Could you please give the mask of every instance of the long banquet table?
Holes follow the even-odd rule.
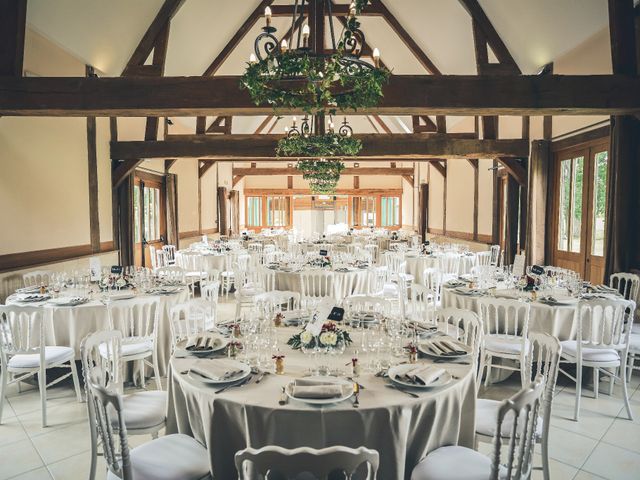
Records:
[[[185,374],[193,358],[172,358],[168,380],[168,403],[167,432],[189,434],[207,446],[214,478],[227,479],[237,478],[234,462],[234,453],[249,446],[256,448],[268,445],[277,445],[288,448],[303,446],[319,448],[335,445],[355,447],[364,446],[378,450],[380,454],[380,468],[378,478],[389,480],[408,479],[412,469],[427,453],[443,445],[462,445],[473,448],[475,424],[475,376],[471,366],[462,364],[445,366],[457,378],[446,387],[420,392],[417,399],[385,386],[388,381],[369,374],[362,374],[357,380],[366,387],[360,393],[360,408],[354,409],[350,400],[333,405],[320,407],[291,400],[284,406],[279,405],[282,387],[294,379],[307,375],[310,359],[284,345],[287,338],[299,330],[292,328],[279,328],[277,336],[281,350],[286,354],[284,375],[267,375],[260,384],[251,383],[216,395],[214,387],[205,385]],[[343,355],[332,357],[334,362],[342,368],[351,358],[353,347],[349,347]]]

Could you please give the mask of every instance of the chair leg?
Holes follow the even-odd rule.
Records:
[[[7,386],[9,373],[6,370],[6,368],[2,368],[0,371],[0,424],[2,424],[2,419],[3,409],[5,398],[6,388]]]
[[[635,363],[635,354],[633,353],[629,353],[627,363],[628,361],[627,370],[627,381],[630,381],[632,376],[634,363]]]
[[[574,420],[577,421],[579,420],[579,413],[581,397],[582,375],[582,367],[581,363],[576,365],[576,398],[575,403]]]
[[[492,357],[490,354],[488,357],[487,355],[486,366],[486,372],[485,382],[484,384],[486,388],[489,384],[489,382],[491,374],[492,366]]]
[[[527,373],[526,362],[522,357],[520,360],[520,368],[521,384],[522,388],[525,388],[528,384],[530,380],[527,379]]]
[[[83,399],[80,387],[79,377],[78,376],[77,367],[75,363],[74,359],[70,360],[70,365],[72,374],[72,378],[74,385],[76,395],[78,403],[82,403]]]
[[[480,354],[480,363],[479,368],[477,374],[477,390],[480,390],[479,389],[482,384],[482,378],[485,367],[485,361],[486,363],[485,357],[486,357],[482,351]]]
[[[599,368],[594,366],[593,371],[593,384],[594,398],[598,400],[599,392]]]
[[[627,378],[626,371],[627,373],[626,364],[627,360],[626,357],[620,367],[622,375],[622,391],[626,409],[629,420],[633,421],[633,416],[629,400],[627,386]]]
[[[548,453],[548,432],[545,436],[544,432],[541,444],[541,452],[543,471],[543,480],[550,480],[549,456]]]
[[[38,376],[39,387],[41,400],[42,427],[47,427],[46,402],[47,397],[46,386],[46,369],[41,367]]]
[[[608,395],[611,396],[613,395],[615,383],[615,377],[613,376],[609,376],[609,386]],[[615,368],[611,369],[613,374],[617,376],[619,375],[622,376],[620,371],[620,374],[618,370],[618,368]]]
[[[158,391],[162,391],[161,378],[160,379],[158,360],[157,356],[157,352],[154,348],[154,352],[152,356],[154,373],[156,384]]]

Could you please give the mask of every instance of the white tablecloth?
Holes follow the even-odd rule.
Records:
[[[529,332],[548,333],[556,337],[561,341],[574,339],[576,333],[573,320],[574,316],[574,312],[577,304],[552,306],[535,301],[531,303],[529,326]],[[456,292],[455,289],[443,286],[442,291],[442,308],[453,307],[471,310],[479,314],[478,301],[478,297],[461,294]],[[504,297],[517,298],[517,293],[515,290],[499,289],[496,293],[496,297]],[[554,296],[561,298],[561,294],[556,293]]]
[[[226,264],[226,254],[202,254],[204,265],[206,271],[217,270],[221,272],[225,270]]]
[[[192,359],[172,359],[168,387],[169,402],[166,433],[185,433],[205,444],[209,452],[214,478],[228,480],[237,478],[234,462],[234,453],[248,446],[258,448],[268,445],[278,445],[288,448],[303,446],[321,448],[336,445],[354,447],[365,446],[380,452],[380,467],[378,478],[386,480],[408,479],[413,467],[430,451],[445,445],[473,446],[475,423],[475,377],[469,365],[446,366],[458,379],[448,386],[421,393],[418,400],[384,385],[389,381],[367,374],[357,380],[366,387],[360,392],[360,408],[354,409],[351,400],[329,406],[312,406],[293,400],[281,407],[278,403],[283,385],[306,373],[310,359],[284,345],[285,340],[298,330],[285,328],[279,330],[280,349],[286,354],[284,376],[267,375],[260,384],[253,383],[218,394],[214,394],[215,388],[207,386],[179,372],[187,370]],[[342,356],[333,357],[333,361],[344,369],[353,352],[350,346]]]
[[[423,273],[426,268],[438,268],[437,254],[433,255],[429,255],[409,256],[405,258],[406,266],[406,273],[413,274],[415,283],[424,284],[424,277]],[[471,269],[476,265],[476,256],[461,254],[460,259],[458,274],[462,275],[471,273]]]
[[[50,309],[53,313],[49,318],[51,323],[46,326],[46,342],[48,346],[70,346],[76,351],[76,360],[80,360],[80,347],[83,339],[89,334],[109,328],[107,306],[98,300],[92,300],[84,304],[72,307],[62,306],[54,306],[46,303],[33,304],[29,305]],[[157,336],[158,362],[161,376],[166,374],[171,351],[170,310],[174,305],[188,301],[188,288],[184,287],[180,292],[170,295],[159,295],[160,301],[160,310]],[[7,298],[7,304],[16,303],[13,295]],[[119,322],[116,317],[114,322]]]
[[[363,269],[355,269],[348,272],[334,272],[334,281],[339,282],[337,287],[339,292],[343,291],[342,286],[345,282],[352,284],[351,291],[346,293],[353,294],[362,294],[366,293],[367,270]],[[293,291],[302,294],[301,272],[285,272],[276,270],[275,275],[275,289],[281,291]],[[341,295],[337,295],[337,300],[341,300]],[[329,285],[331,289],[336,288],[332,285]],[[319,292],[314,292],[314,294],[319,294]]]

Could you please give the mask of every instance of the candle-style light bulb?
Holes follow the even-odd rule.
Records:
[[[351,2],[350,6],[349,7],[349,17],[355,17],[356,13],[356,7],[355,2]]]
[[[378,48],[374,48],[372,56],[373,58],[374,63],[376,67],[379,67],[380,61],[380,52]]]
[[[268,5],[265,9],[265,18],[267,27],[269,27],[271,24],[272,15],[272,11],[270,7]]]
[[[256,55],[252,53],[251,55],[250,53],[249,62],[250,64],[254,64],[258,63],[258,61]]]
[[[305,24],[302,29],[303,44],[306,46],[310,33],[310,29],[308,24]]]
[[[287,133],[289,132],[289,127],[287,126],[284,127],[284,132]]]
[[[281,50],[282,52],[286,52],[288,49],[288,43],[286,39],[283,39],[281,43]]]
[[[293,126],[296,126],[297,118],[296,116],[293,116]]]

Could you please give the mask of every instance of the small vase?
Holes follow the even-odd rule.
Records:
[[[409,363],[411,364],[415,364],[417,361],[417,352],[415,351],[410,351],[409,354]]]
[[[284,357],[280,357],[275,359],[275,373],[278,375],[283,375],[284,373]]]

